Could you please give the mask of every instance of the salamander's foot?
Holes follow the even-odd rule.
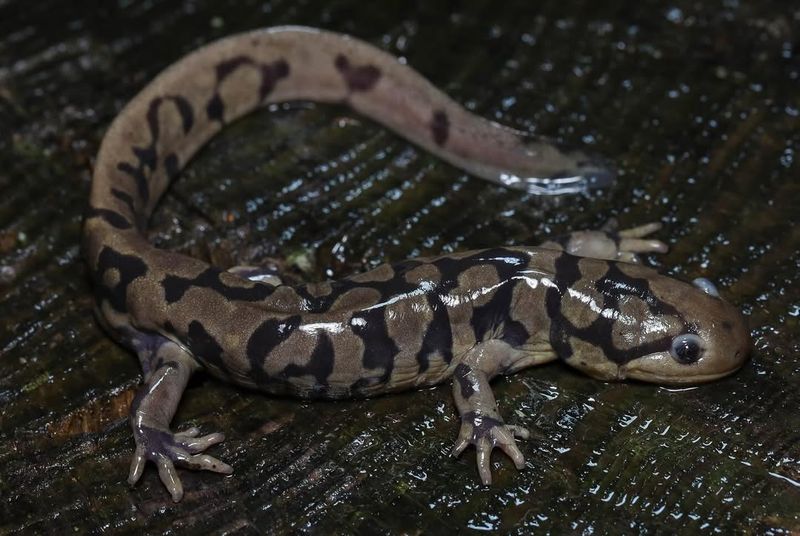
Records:
[[[134,434],[137,446],[132,461],[128,481],[132,486],[140,479],[147,460],[152,461],[157,465],[160,478],[170,493],[174,502],[179,502],[183,496],[183,487],[174,465],[195,470],[206,470],[223,474],[230,474],[234,471],[229,465],[209,455],[199,454],[208,448],[223,441],[225,436],[221,433],[214,433],[200,437],[198,428],[191,428],[183,432],[175,433],[142,424],[134,425]]]
[[[471,443],[476,449],[478,470],[482,483],[486,485],[491,484],[492,478],[490,464],[490,456],[493,449],[497,447],[504,451],[512,460],[518,469],[522,469],[524,465],[524,457],[516,443],[516,437],[526,439],[531,435],[525,427],[504,424],[500,418],[473,412],[469,412],[462,415],[462,423],[459,435],[452,451],[452,456],[459,456]]]
[[[668,249],[668,245],[660,240],[645,238],[661,228],[661,224],[656,222],[646,224],[625,230],[617,231],[617,220],[611,219],[599,231],[577,231],[543,243],[542,247],[561,250],[577,256],[634,263],[641,262],[637,254],[650,253],[665,253]]]

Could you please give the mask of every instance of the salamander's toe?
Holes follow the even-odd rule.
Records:
[[[157,461],[158,471],[160,479],[167,489],[171,496],[173,501],[177,503],[183,498],[183,486],[172,461],[166,457],[162,457]]]

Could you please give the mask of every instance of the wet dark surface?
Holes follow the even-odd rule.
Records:
[[[188,533],[386,532],[491,529],[514,533],[732,532],[792,534],[800,531],[800,104],[800,5],[783,2],[610,2],[468,2],[382,2],[378,8],[354,1],[82,3],[0,1],[0,534],[136,531]],[[615,188],[590,196],[545,201],[472,179],[342,108],[295,104],[257,114],[233,125],[200,154],[167,196],[152,225],[154,242],[227,266],[283,257],[304,267],[306,280],[342,276],[388,260],[503,244],[535,243],[551,233],[597,226],[614,215],[626,226],[661,220],[672,251],[649,262],[681,278],[708,277],[748,315],[755,344],[754,356],[736,376],[705,386],[684,390],[597,382],[558,365],[539,367],[495,383],[506,420],[531,427],[534,436],[522,445],[528,466],[519,474],[500,453],[494,456],[495,485],[479,487],[471,450],[456,461],[447,456],[458,429],[448,387],[350,403],[308,403],[245,392],[203,376],[191,384],[175,422],[226,433],[228,440],[211,452],[235,467],[233,477],[181,471],[187,497],[175,506],[150,468],[133,491],[125,483],[133,442],[125,414],[140,378],[135,358],[106,338],[91,318],[92,301],[77,242],[92,162],[104,130],[122,105],[162,68],[200,44],[237,31],[286,23],[314,25],[354,34],[399,55],[467,106],[504,123],[591,148],[615,160],[623,173]]]

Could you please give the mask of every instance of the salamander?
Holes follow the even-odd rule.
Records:
[[[468,112],[405,64],[369,44],[344,35],[303,27],[278,27],[231,36],[197,49],[162,72],[124,107],[106,132],[96,160],[83,236],[84,249],[95,291],[97,317],[114,338],[138,355],[145,379],[129,410],[136,447],[128,477],[131,486],[139,480],[147,461],[153,461],[173,500],[180,501],[184,491],[175,466],[230,474],[233,468],[204,452],[225,438],[220,432],[201,436],[196,428],[175,433],[169,427],[190,376],[201,368],[224,380],[271,394],[327,399],[373,396],[450,381],[461,424],[453,455],[475,445],[479,476],[484,485],[491,482],[489,455],[497,446],[521,469],[525,459],[515,439],[530,436],[526,428],[503,422],[490,386],[492,378],[558,359],[600,380],[632,379],[669,384],[708,382],[736,371],[747,357],[751,339],[740,312],[721,298],[711,281],[681,282],[636,263],[638,253],[666,251],[664,243],[647,237],[660,227],[654,223],[632,229],[577,232],[539,246],[500,247],[404,261],[334,281],[290,285],[266,269],[239,267],[225,271],[188,256],[154,247],[145,238],[146,224],[168,185],[201,146],[230,122],[264,105],[291,100],[343,103],[470,174],[510,187],[541,194],[563,194],[611,184],[615,174],[603,160],[496,124]]]

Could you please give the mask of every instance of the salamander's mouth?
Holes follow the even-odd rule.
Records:
[[[741,363],[729,369],[716,372],[711,372],[703,374],[676,374],[672,375],[651,371],[639,369],[627,369],[625,365],[620,366],[618,372],[618,379],[629,379],[665,385],[691,385],[711,382],[733,374],[741,368]]]

